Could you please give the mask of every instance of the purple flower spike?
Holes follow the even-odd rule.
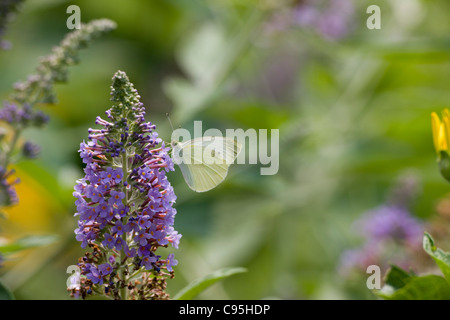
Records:
[[[173,170],[173,164],[168,152],[170,151],[157,136],[154,124],[144,122],[145,110],[136,91],[124,73],[119,71],[114,75],[111,95],[114,105],[106,112],[108,121],[97,116],[96,123],[102,129],[89,129],[89,140],[80,144],[80,156],[86,165],[84,170],[85,176],[79,180],[74,193],[79,219],[76,237],[83,247],[89,246],[93,253],[87,253],[80,264],[85,281],[81,283],[80,292],[82,297],[94,292],[102,292],[116,299],[132,298],[137,299],[167,299],[168,295],[164,291],[166,278],[173,277],[173,267],[176,263],[172,254],[165,260],[155,253],[161,247],[166,247],[170,244],[177,248],[181,236],[173,227],[176,210],[173,206],[176,199],[173,189],[166,176],[166,170]],[[136,283],[136,274],[142,274],[141,284]],[[113,264],[106,257],[116,257]],[[127,278],[133,273],[133,278]],[[108,286],[102,289],[100,285]]]

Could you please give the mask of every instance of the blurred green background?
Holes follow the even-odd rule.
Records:
[[[176,278],[168,282],[168,292],[173,294],[193,280],[223,267],[245,266],[249,272],[231,277],[204,292],[198,299],[374,299],[366,286],[365,275],[344,279],[337,271],[342,252],[360,244],[361,239],[353,233],[352,223],[366,210],[382,204],[399,175],[411,169],[421,182],[421,191],[414,201],[413,214],[422,219],[432,219],[436,214],[436,203],[448,193],[448,186],[438,174],[431,134],[430,113],[450,106],[450,75],[449,0],[349,1],[352,13],[343,14],[338,7],[328,19],[345,19],[345,33],[332,37],[311,27],[292,22],[296,8],[302,1],[192,0],[74,1],[26,0],[21,11],[9,26],[6,38],[12,42],[12,50],[0,52],[0,94],[5,99],[15,82],[26,78],[37,66],[39,56],[47,55],[66,33],[66,9],[71,3],[80,6],[82,21],[106,17],[117,22],[118,28],[81,52],[81,64],[71,69],[69,83],[57,86],[58,105],[41,107],[51,118],[48,128],[26,132],[26,137],[42,146],[39,160],[21,162],[16,168],[21,181],[17,188],[21,203],[7,211],[9,219],[1,221],[1,235],[9,240],[32,234],[57,234],[58,241],[45,247],[28,250],[7,263],[0,271],[1,278],[14,292],[17,299],[69,299],[66,290],[67,266],[75,264],[84,251],[73,236],[77,221],[72,191],[76,179],[84,176],[77,149],[98,116],[110,108],[109,93],[112,75],[119,69],[125,71],[139,92],[147,109],[147,119],[155,124],[161,137],[169,142],[172,129],[164,113],[170,112],[173,125],[192,129],[194,120],[203,120],[203,128],[280,129],[280,170],[275,176],[260,176],[260,165],[233,165],[225,182],[210,192],[198,194],[187,188],[178,169],[168,175],[177,195],[175,228],[183,235],[177,255]],[[368,30],[366,8],[373,3],[381,7],[381,30]]]

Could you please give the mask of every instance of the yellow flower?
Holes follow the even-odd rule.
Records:
[[[434,111],[431,115],[432,129],[434,146],[436,150],[438,157],[437,161],[439,166],[439,170],[441,174],[446,180],[450,182],[450,117],[450,112],[448,109],[444,109],[442,113],[442,121],[439,117]]]
[[[434,146],[438,155],[441,156],[441,151],[449,153],[450,139],[450,112],[448,109],[444,109],[442,113],[442,122],[438,115],[434,111],[431,115],[432,129]]]

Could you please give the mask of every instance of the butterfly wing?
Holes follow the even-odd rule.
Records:
[[[186,182],[191,189],[197,192],[204,192],[208,191],[212,189],[222,182],[225,178],[227,174],[228,170],[228,166],[224,164],[214,164],[210,165],[202,164],[196,164],[186,165],[182,164],[180,167]]]
[[[208,136],[206,137],[198,138],[191,140],[194,146],[200,146],[203,150],[203,163],[226,163],[228,166],[232,164],[240,152],[242,147],[240,143],[234,140],[229,138],[225,138],[217,136]]]
[[[227,174],[229,165],[233,162],[238,155],[241,149],[241,145],[233,140],[221,137],[202,137],[180,143],[174,147],[174,152],[178,157],[175,162],[180,168],[186,182],[191,189],[197,192],[204,192],[212,189],[222,182],[225,178]]]

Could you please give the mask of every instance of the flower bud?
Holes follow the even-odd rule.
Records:
[[[440,150],[440,155],[438,160],[439,170],[441,174],[446,180],[450,182],[450,156],[447,151]]]

